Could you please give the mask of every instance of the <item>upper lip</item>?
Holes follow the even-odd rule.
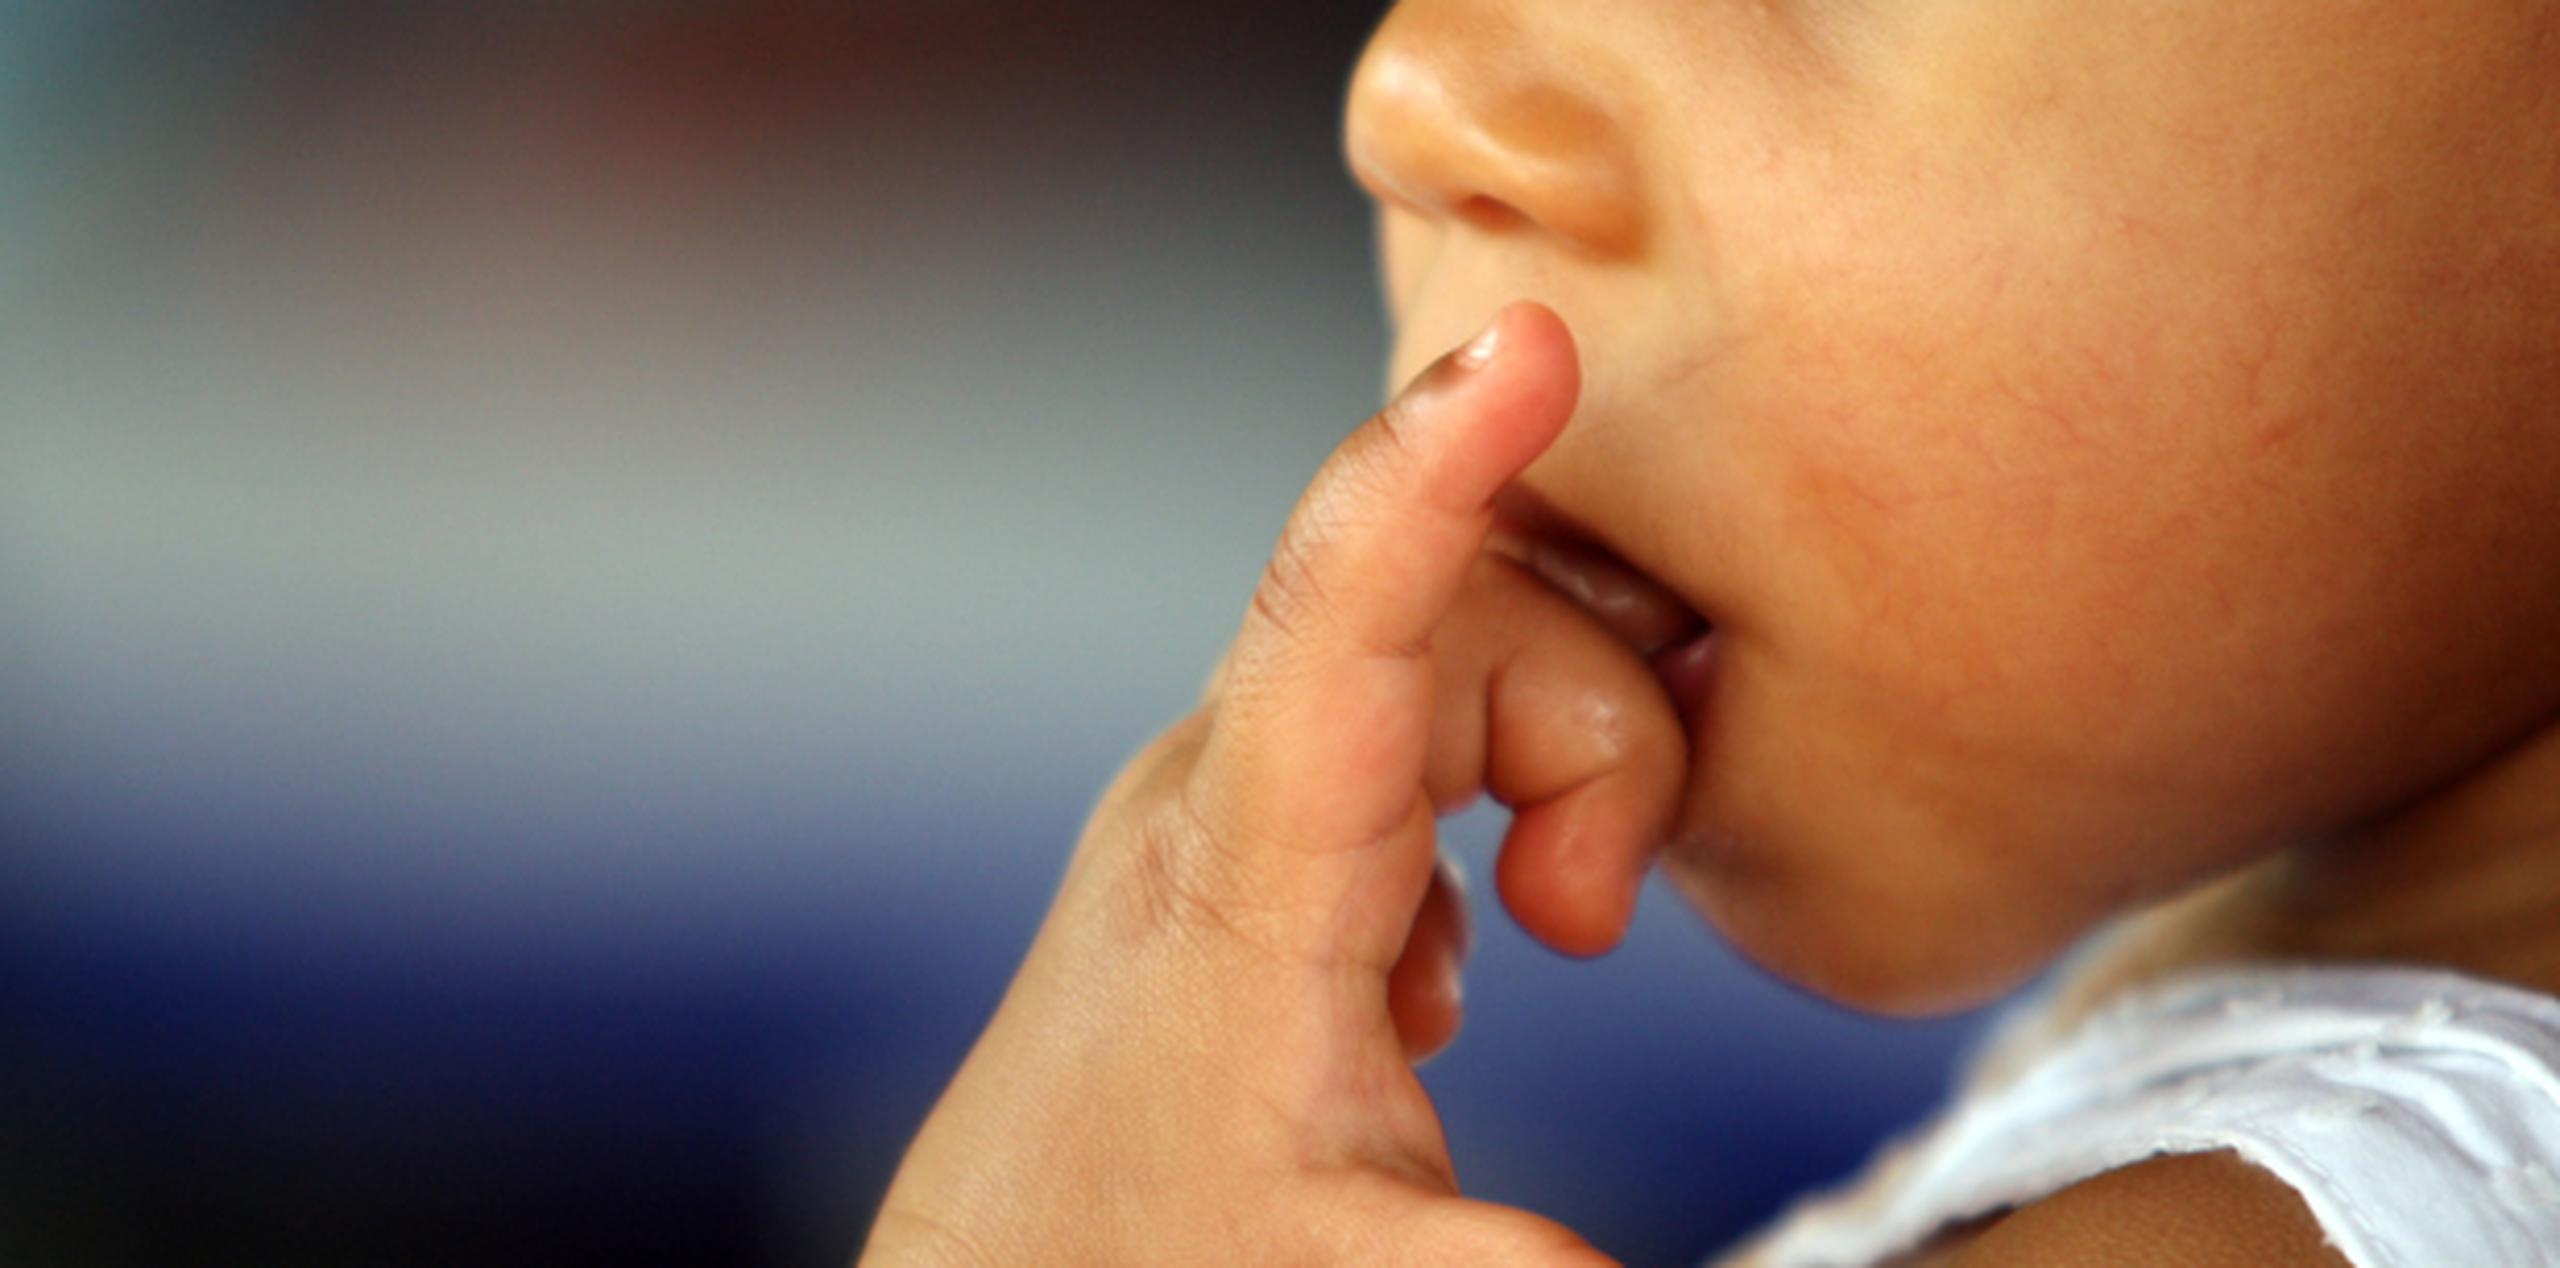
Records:
[[[1711,623],[1684,597],[1618,549],[1592,525],[1524,485],[1514,484],[1501,491],[1492,502],[1497,521],[1491,548],[1514,559],[1577,602],[1642,655],[1650,657],[1709,628]]]

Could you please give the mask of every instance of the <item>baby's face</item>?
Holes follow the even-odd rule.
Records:
[[[1348,152],[1380,202],[1399,381],[1512,297],[1544,300],[1575,328],[1586,386],[1574,424],[1523,482],[1552,513],[1675,592],[1722,631],[1671,874],[1746,952],[1822,991],[1880,1008],[1959,1005],[2016,982],[2101,916],[2287,845],[2334,835],[2464,773],[2560,706],[2560,122],[2560,7],[2538,0],[1605,0],[1406,0],[1389,15],[1351,88]]]

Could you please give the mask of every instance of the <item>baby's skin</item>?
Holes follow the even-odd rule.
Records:
[[[907,1156],[866,1257],[897,1263],[1605,1263],[1552,1221],[1462,1198],[1412,1061],[1455,1035],[1465,905],[1435,856],[1434,813],[1485,792],[1514,810],[1494,886],[1522,926],[1572,955],[1613,946],[1654,867],[1757,962],[1848,1005],[1909,1014],[1979,1003],[2022,981],[2104,920],[2122,931],[2066,990],[2068,1009],[2198,963],[2271,958],[2384,959],[2438,965],[2560,994],[2560,128],[2560,4],[2549,0],[1611,0],[1404,0],[1385,18],[1352,83],[1345,148],[1378,208],[1399,398],[1349,437],[1308,487],[1200,708],[1139,754],[1103,797],[1012,991]],[[1915,1263],[2335,1264],[2289,1190],[2224,1154],[2142,1162],[1940,1240]],[[1422,365],[1493,312],[1490,341]]]

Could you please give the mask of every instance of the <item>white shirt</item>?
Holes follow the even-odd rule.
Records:
[[[1970,1068],[1955,1100],[1841,1190],[1798,1202],[1739,1254],[1743,1262],[1777,1268],[1868,1266],[1918,1248],[1942,1227],[2031,1202],[2087,1178],[2157,1155],[2231,1150],[2296,1189],[2333,1246],[2358,1268],[2495,1268],[2560,1265],[2560,999],[2453,973],[2404,967],[2324,964],[2218,970],[2172,979],[2117,999],[2065,1031],[2054,1026],[2049,996],[2029,1001],[2001,1024]]]

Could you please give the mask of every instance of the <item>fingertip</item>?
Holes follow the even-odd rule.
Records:
[[[1488,323],[1478,341],[1489,340],[1495,345],[1483,368],[1504,378],[1502,389],[1514,399],[1524,417],[1553,421],[1554,431],[1561,431],[1580,392],[1579,349],[1568,325],[1553,309],[1536,300],[1522,299],[1505,304]]]
[[[1580,391],[1579,357],[1573,336],[1560,315],[1535,300],[1517,300],[1503,306],[1469,339],[1442,354],[1411,378],[1384,413],[1400,420],[1438,419],[1467,433],[1474,458],[1462,464],[1480,477],[1457,483],[1467,494],[1448,510],[1474,510],[1474,500],[1517,473],[1560,434],[1569,421]],[[1443,399],[1454,395],[1468,398],[1464,405]]]
[[[1651,852],[1617,843],[1626,830],[1603,822],[1608,806],[1590,797],[1576,795],[1520,809],[1507,832],[1496,864],[1496,889],[1516,923],[1550,949],[1573,958],[1595,958],[1616,949],[1631,926],[1642,880],[1649,868]]]
[[[1532,356],[1578,377],[1578,349],[1569,325],[1552,308],[1537,300],[1524,298],[1511,301],[1498,310],[1489,325],[1505,347],[1523,350],[1519,355]]]

